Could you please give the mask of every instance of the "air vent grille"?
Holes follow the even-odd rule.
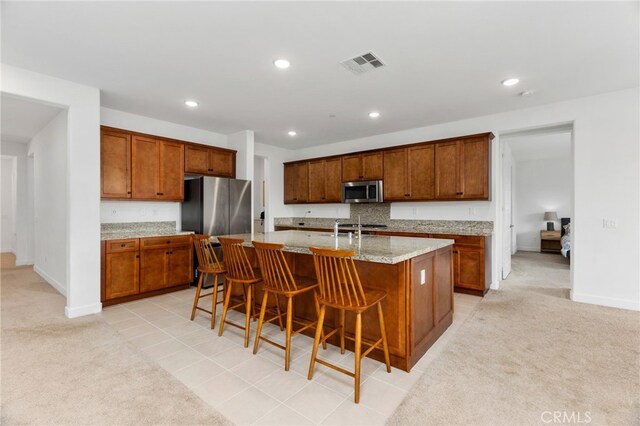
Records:
[[[372,52],[368,52],[359,56],[342,61],[341,64],[348,70],[354,74],[358,75],[372,71],[385,66],[384,62]]]

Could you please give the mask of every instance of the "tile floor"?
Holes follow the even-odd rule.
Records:
[[[384,424],[434,358],[441,352],[453,335],[480,302],[481,298],[455,293],[454,323],[409,373],[394,368],[389,374],[382,363],[367,358],[363,360],[360,404],[353,403],[353,383],[352,378],[317,364],[312,382],[306,378],[313,339],[303,335],[297,335],[292,338],[292,360],[290,372],[284,372],[284,351],[263,342],[257,355],[251,354],[256,323],[252,323],[252,336],[249,349],[243,347],[243,331],[232,327],[226,327],[222,338],[210,329],[210,316],[199,311],[194,321],[189,321],[194,292],[193,288],[187,290],[105,308],[100,315],[136,347],[236,424],[274,425],[341,424]],[[353,370],[353,354],[348,351],[343,355],[329,344],[327,351],[321,351],[323,357]],[[266,324],[263,332],[276,341],[284,342],[284,333],[276,326]],[[230,312],[228,319],[243,324],[244,316],[237,312]],[[201,304],[210,306],[210,298],[203,298]],[[222,309],[219,304],[218,319]]]

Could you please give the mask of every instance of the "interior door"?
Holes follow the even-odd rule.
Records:
[[[502,158],[503,188],[502,224],[503,222],[502,255],[502,279],[506,279],[511,271],[512,239],[513,226],[512,219],[512,154],[508,142],[503,143]]]

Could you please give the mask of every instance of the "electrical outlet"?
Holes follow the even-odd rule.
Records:
[[[140,211],[140,215],[142,216],[146,216],[147,214],[147,209],[145,208],[141,208]]]
[[[475,216],[476,214],[476,208],[474,207],[470,207],[469,210],[469,216]]]
[[[420,272],[420,284],[423,285],[426,283],[426,273],[425,269],[422,269]]]
[[[116,209],[112,209],[111,211],[111,215],[114,216],[118,215],[117,214],[117,210]]]
[[[616,229],[617,227],[617,223],[616,219],[607,218],[603,218],[603,228],[610,229]]]
[[[417,215],[417,210],[418,210],[415,206],[412,210],[413,216],[416,217]]]

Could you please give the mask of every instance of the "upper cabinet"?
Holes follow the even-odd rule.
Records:
[[[434,144],[429,144],[391,150],[385,150],[383,154],[384,178],[384,201],[422,201],[433,200],[435,192],[434,171]]]
[[[435,144],[435,198],[439,200],[454,200],[458,199],[471,200],[489,200],[490,146],[492,134],[455,140]]]
[[[101,199],[117,199],[182,201],[184,197],[184,173],[188,173],[235,178],[235,151],[226,149],[194,144],[160,137],[106,127],[101,127]]]
[[[132,178],[132,198],[142,200],[155,200],[182,201],[184,197],[184,144],[135,135],[132,139],[132,161],[133,165]]]
[[[123,132],[107,130],[101,130],[101,197],[122,199],[131,198],[131,135]]]
[[[185,165],[184,172],[189,173],[232,178],[235,177],[235,158],[236,152],[234,151],[200,145],[187,144],[185,147]]]
[[[342,165],[340,156],[336,158],[325,159],[309,161],[308,166],[308,178],[309,184],[308,203],[335,203],[341,201],[341,169]]]
[[[377,152],[372,152],[343,156],[342,159],[342,182],[359,181],[366,181],[383,179],[383,155],[381,151],[375,151]]]
[[[284,204],[303,203],[308,202],[309,190],[309,162],[301,162],[299,163],[290,163],[284,165]]]

